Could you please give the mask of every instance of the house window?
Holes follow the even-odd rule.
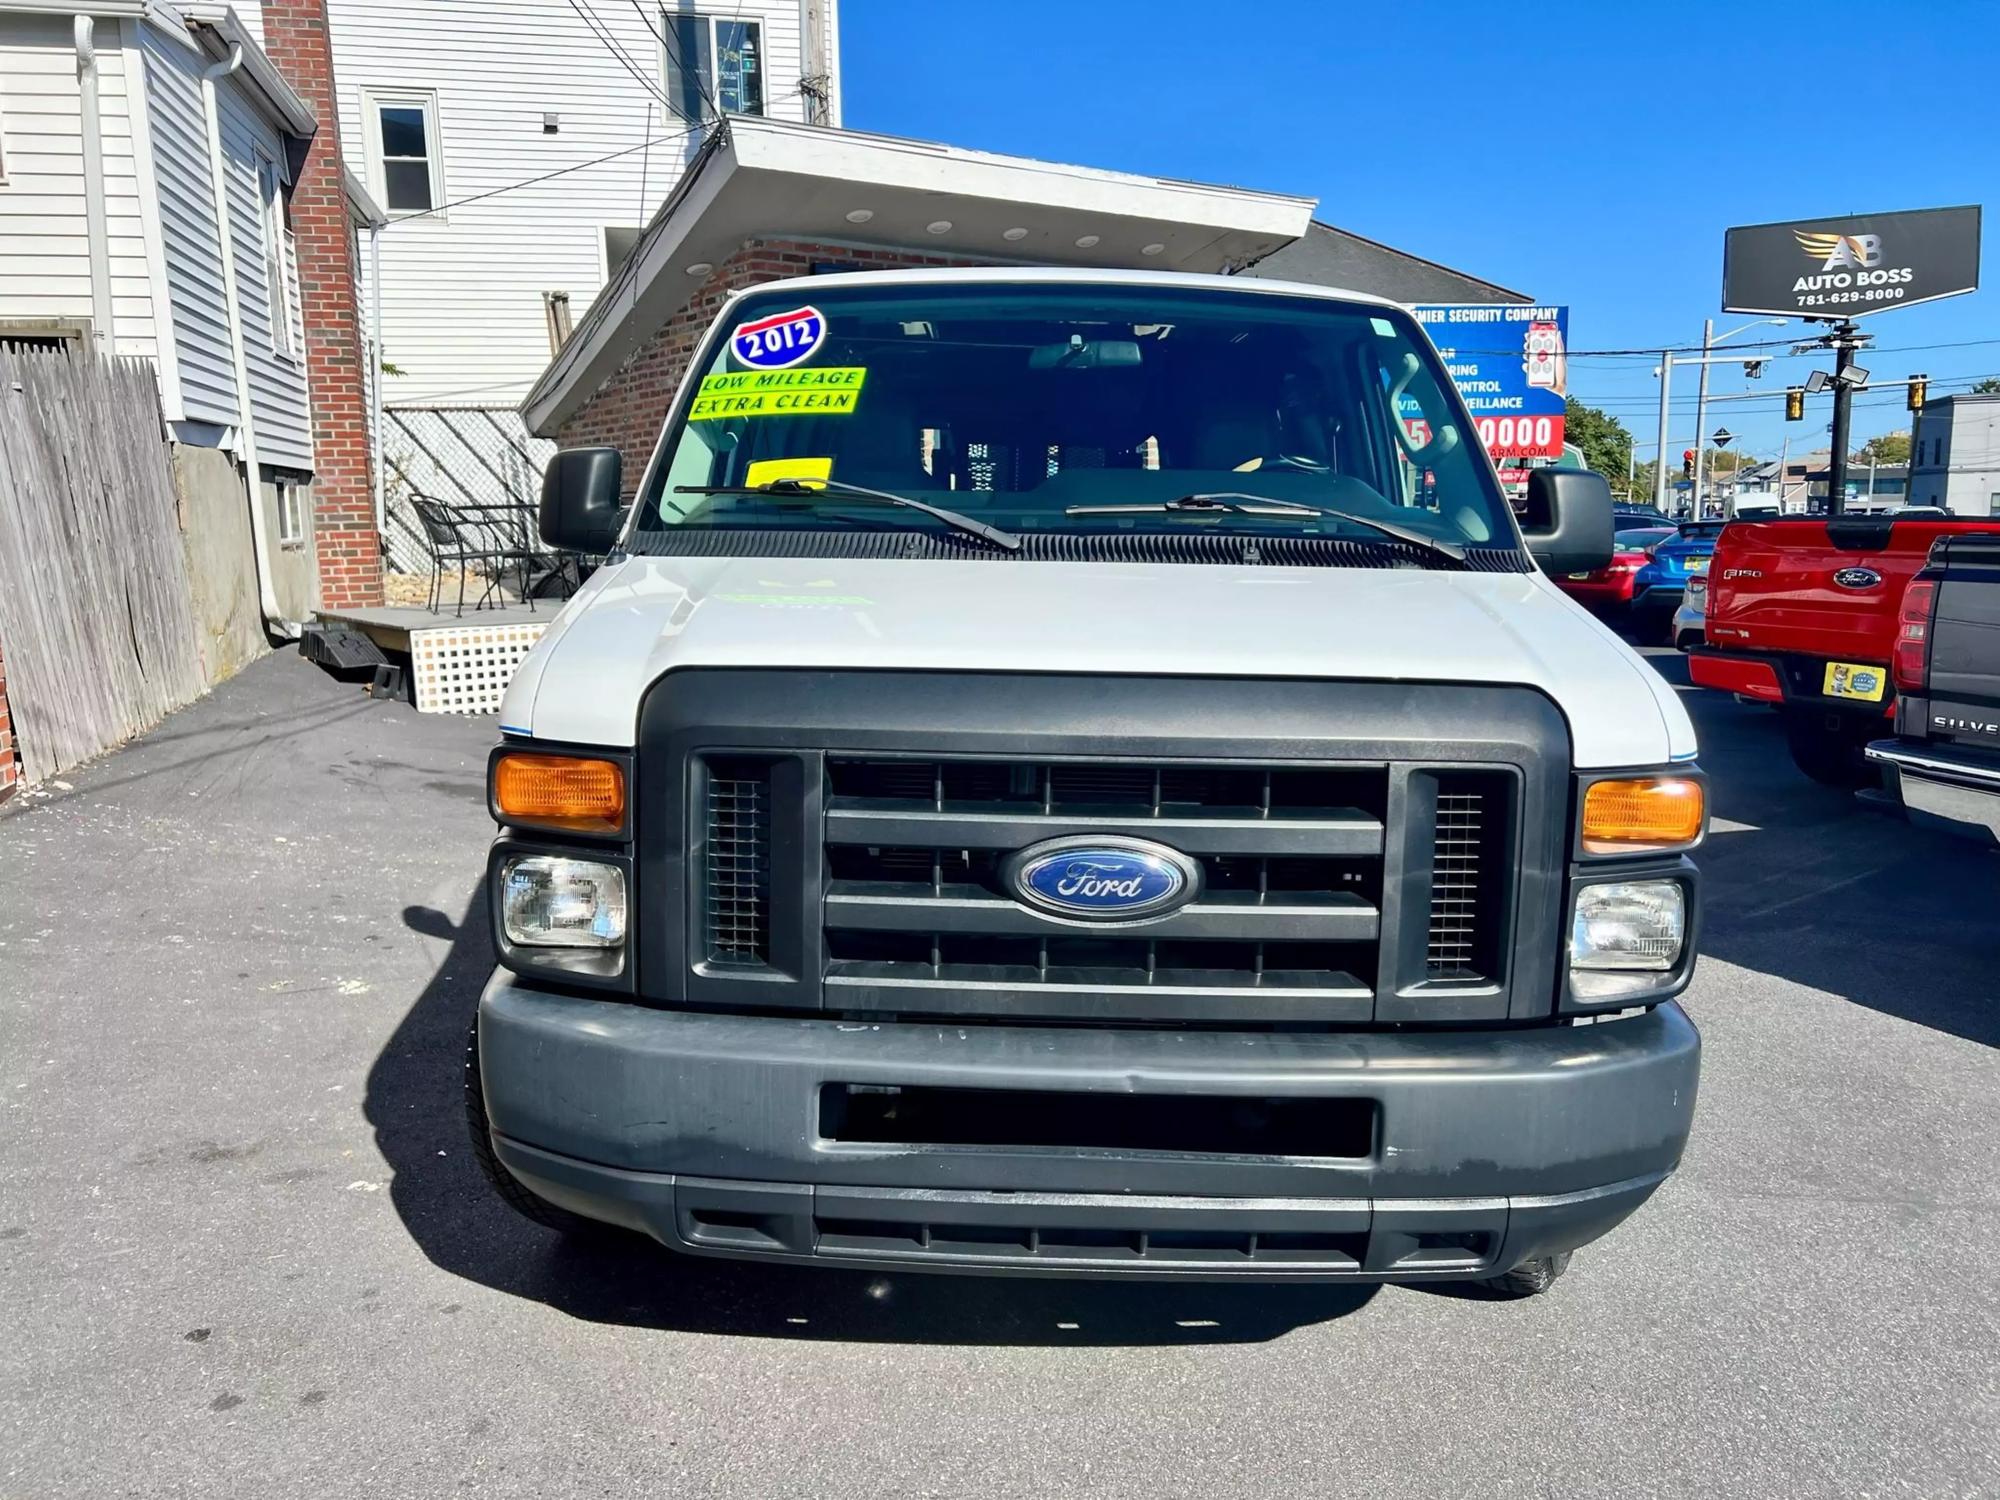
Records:
[[[273,485],[276,501],[278,540],[281,546],[298,546],[304,542],[304,516],[300,488],[296,482],[288,480],[276,480]]]
[[[389,213],[404,215],[434,212],[445,203],[436,99],[434,92],[363,92],[371,177]]]
[[[293,319],[296,286],[292,272],[295,261],[288,192],[275,160],[260,149],[255,154],[259,182],[269,333],[273,350],[290,355],[296,347]]]
[[[708,16],[662,14],[667,90],[673,108],[691,122],[711,117],[717,108],[724,113],[763,114],[765,106],[763,39],[760,22]]]

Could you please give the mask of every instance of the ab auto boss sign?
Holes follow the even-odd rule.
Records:
[[[1724,311],[1775,314],[1813,319],[1842,320],[1977,290],[1982,213],[1978,205],[1795,221],[1733,228],[1726,231],[1722,300]]]

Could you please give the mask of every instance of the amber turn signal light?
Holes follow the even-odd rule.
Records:
[[[506,823],[587,833],[612,834],[621,831],[625,823],[626,793],[624,773],[617,763],[601,759],[543,754],[507,753],[495,759],[492,774],[492,801],[499,818]]]
[[[1704,825],[1705,799],[1702,783],[1687,777],[1660,776],[1598,781],[1587,786],[1582,815],[1582,848],[1592,854],[1638,853],[1674,849],[1691,845],[1699,838]]]

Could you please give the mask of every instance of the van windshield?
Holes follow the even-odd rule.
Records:
[[[729,326],[691,382],[665,455],[641,495],[634,546],[671,551],[676,532],[724,530],[945,529],[937,515],[881,502],[881,494],[904,497],[1014,534],[1207,529],[1378,540],[1392,527],[1456,547],[1519,548],[1514,522],[1458,398],[1413,319],[1401,310],[1284,294],[1157,286],[905,283],[751,295],[730,311]]]

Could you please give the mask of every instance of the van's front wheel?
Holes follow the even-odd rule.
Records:
[[[481,1172],[495,1193],[520,1215],[544,1227],[569,1236],[599,1237],[615,1233],[615,1227],[574,1213],[543,1200],[518,1181],[499,1160],[492,1145],[490,1124],[485,1105],[479,1064],[478,1031],[476,1020],[467,1041],[463,1072],[464,1098],[472,1150]]]
[[[1534,1258],[1524,1262],[1502,1275],[1485,1280],[1482,1285],[1506,1298],[1516,1299],[1539,1295],[1547,1291],[1566,1269],[1574,1252],[1565,1251],[1554,1255]]]

